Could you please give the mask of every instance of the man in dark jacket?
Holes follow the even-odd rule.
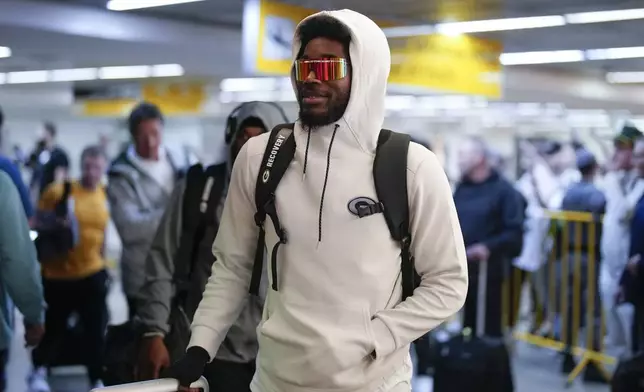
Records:
[[[580,181],[571,185],[566,192],[562,201],[561,210],[566,211],[571,211],[591,213],[597,218],[591,222],[570,221],[559,234],[557,248],[561,250],[562,258],[557,264],[557,285],[560,295],[566,295],[568,307],[566,313],[561,315],[566,331],[565,336],[567,345],[562,364],[562,372],[567,374],[574,370],[576,364],[570,348],[576,345],[579,337],[578,330],[586,326],[587,312],[593,312],[594,322],[592,326],[593,350],[600,351],[601,327],[601,304],[599,295],[598,280],[599,275],[595,272],[594,281],[589,281],[588,266],[592,263],[595,271],[599,271],[600,244],[602,229],[600,222],[600,216],[604,214],[606,207],[606,199],[604,195],[593,183],[600,168],[593,155],[585,149],[577,149],[576,154],[577,167],[582,177]],[[591,382],[606,382],[601,369],[596,363],[592,362],[585,369],[584,380]],[[581,275],[579,279],[580,290],[578,294],[574,293],[575,274],[577,274],[577,260],[579,263]],[[594,293],[593,309],[588,308],[589,292]],[[574,309],[578,306],[580,316],[578,324],[574,319]],[[562,242],[563,238],[567,239],[567,243]]]
[[[644,347],[644,239],[644,197],[641,197],[634,208],[630,228],[630,232],[631,238],[629,250],[629,261],[625,269],[620,283],[622,287],[622,292],[619,299],[621,301],[626,300],[632,303],[635,307],[635,316],[633,322],[633,330],[632,349],[634,354],[641,351]],[[632,161],[635,168],[641,181],[644,177],[644,138],[641,138],[636,141],[633,151]]]
[[[488,271],[485,328],[485,335],[499,337],[503,336],[502,307],[502,291],[503,283],[509,272],[511,260],[519,255],[522,247],[524,212],[524,203],[520,196],[510,183],[491,166],[488,149],[481,139],[471,138],[461,144],[458,156],[462,179],[455,189],[454,198],[465,243],[468,261],[469,285],[465,308],[464,326],[474,329],[476,325],[479,262],[488,260]]]
[[[67,177],[69,168],[69,158],[66,152],[56,143],[57,133],[56,126],[50,122],[43,123],[42,137],[37,142],[37,144],[29,159],[28,166],[33,169],[32,183],[31,186],[32,190],[38,188],[38,195],[42,195],[45,189],[53,182],[62,181]]]
[[[175,254],[178,249],[182,230],[183,202],[186,187],[191,185],[183,181],[176,188],[165,214],[162,219],[146,261],[146,282],[140,293],[140,306],[136,315],[139,322],[144,325],[145,331],[139,357],[139,378],[144,379],[158,378],[160,371],[169,366],[171,359],[164,340],[165,335],[171,331],[168,323],[175,293],[173,278],[175,271],[175,263],[190,263],[194,260],[175,260]],[[257,353],[256,328],[261,319],[263,300],[263,294],[261,299],[250,295],[240,317],[230,330],[215,359],[207,368],[205,374],[213,391],[224,392],[235,392],[248,391],[255,369],[255,360]],[[230,153],[225,177],[217,180],[227,181],[233,162],[244,143],[250,138],[271,130],[274,126],[287,121],[281,109],[274,104],[262,102],[251,102],[243,105],[236,110],[228,123],[231,128]],[[209,277],[214,259],[211,248],[217,230],[216,226],[213,230],[207,230],[199,246],[190,277],[191,293],[186,296],[185,309],[187,315],[191,320],[200,301],[203,290]],[[222,212],[225,194],[218,203],[217,214],[217,226]],[[184,352],[185,347],[181,347],[179,351]]]

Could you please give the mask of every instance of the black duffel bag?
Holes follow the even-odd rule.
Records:
[[[69,214],[69,208],[68,204],[71,191],[71,186],[70,182],[65,182],[63,194],[61,198],[57,203],[53,211],[38,212],[36,218],[36,230],[38,234],[34,242],[39,262],[44,263],[50,261],[59,260],[67,255],[76,245],[78,241],[78,231],[77,222],[75,218]]]

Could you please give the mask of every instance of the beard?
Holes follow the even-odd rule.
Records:
[[[316,128],[331,124],[339,120],[345,113],[348,103],[350,95],[348,92],[328,99],[326,110],[322,113],[318,113],[313,110],[303,103],[302,96],[304,95],[300,92],[298,93],[299,113],[299,118],[303,126],[313,129]]]

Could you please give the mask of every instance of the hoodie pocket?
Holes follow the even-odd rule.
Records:
[[[369,362],[369,355],[375,348],[368,307],[361,307],[302,302],[280,296],[271,315],[261,326],[259,335],[260,351],[259,365],[268,375],[288,384],[317,388],[347,387],[353,385],[359,385],[364,382],[364,371]]]

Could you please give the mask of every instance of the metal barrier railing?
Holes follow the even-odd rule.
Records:
[[[602,217],[590,213],[565,211],[561,212],[545,211],[544,218],[550,220],[550,228],[546,240],[551,244],[549,251],[544,253],[548,257],[542,268],[535,273],[545,278],[545,287],[537,287],[544,295],[534,312],[538,324],[544,321],[552,326],[546,333],[540,333],[535,329],[528,332],[514,331],[514,338],[544,348],[567,352],[582,358],[566,380],[570,385],[591,362],[601,371],[607,380],[611,378],[602,365],[615,363],[615,358],[604,354],[604,317],[598,293],[598,284],[600,257],[599,248],[602,226]],[[504,284],[503,309],[505,327],[515,327],[519,312],[519,305],[525,279],[519,275],[526,272],[514,269]],[[585,328],[585,343],[580,342],[580,331]],[[532,284],[540,285],[539,279],[533,279]]]

